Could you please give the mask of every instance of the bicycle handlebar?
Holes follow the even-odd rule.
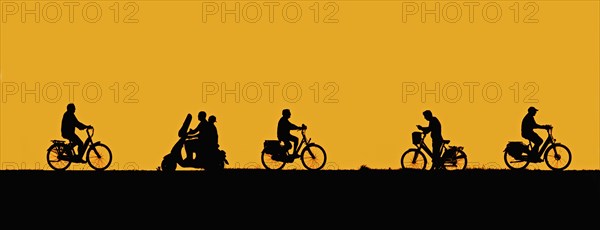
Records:
[[[94,127],[92,126],[90,126],[86,128],[86,132],[88,136],[92,137],[94,134]],[[90,135],[90,131],[91,129],[91,133]]]
[[[299,130],[303,132],[307,129],[307,126],[304,124],[301,125]]]

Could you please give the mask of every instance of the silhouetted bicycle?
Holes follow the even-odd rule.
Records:
[[[47,156],[46,158],[48,163],[51,168],[57,171],[64,171],[73,163],[88,163],[91,168],[97,171],[102,171],[108,168],[112,161],[112,153],[108,146],[100,142],[93,142],[92,138],[94,134],[94,128],[92,127],[86,129],[87,137],[84,143],[85,160],[82,162],[74,162],[75,157],[77,157],[74,148],[74,144],[70,142],[68,143],[63,140],[51,140],[52,144],[47,150]]]
[[[296,149],[292,152],[296,154],[301,150],[302,150],[299,156],[304,167],[309,170],[319,170],[323,168],[327,160],[327,156],[323,147],[318,144],[311,142],[311,139],[307,139],[305,133],[307,127],[303,124],[301,129],[302,139],[299,143]],[[281,170],[287,163],[291,163],[296,159],[289,152],[289,150],[285,149],[281,141],[277,140],[265,140],[264,144],[264,148],[261,153],[261,162],[266,169],[273,170]]]
[[[401,165],[402,169],[413,169],[424,170],[427,166],[428,160],[423,152],[427,153],[427,154],[431,160],[432,152],[425,143],[424,140],[427,135],[420,132],[412,132],[412,142],[417,148],[410,148],[403,153],[401,157]],[[441,149],[442,154],[441,159],[442,163],[439,168],[446,170],[462,170],[466,169],[467,163],[467,154],[463,151],[464,147],[460,146],[450,146],[446,147],[450,142],[450,140],[444,140]]]
[[[553,127],[549,126],[546,130],[548,135],[539,150],[539,153],[543,153],[541,158],[549,168],[555,171],[561,171],[566,169],[571,164],[572,156],[570,149],[565,145],[557,142],[552,133]],[[530,161],[529,156],[533,148],[531,140],[527,146],[523,142],[517,141],[510,141],[504,151],[504,160],[506,165],[511,169],[515,170],[524,169],[531,163],[542,163]]]

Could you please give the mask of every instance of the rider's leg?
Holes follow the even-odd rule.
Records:
[[[297,154],[296,150],[298,146],[299,141],[298,137],[291,135],[290,134],[289,140],[293,142],[294,144],[293,155],[298,155],[298,152]]]
[[[193,139],[195,140],[189,140],[185,141],[184,149],[186,154],[186,156],[183,160],[187,162],[191,161],[193,159],[193,155],[196,149],[197,144],[197,140]]]
[[[282,153],[285,153],[285,151],[289,151],[292,147],[292,144],[291,144],[289,139],[284,139],[280,141],[283,141],[284,145],[283,146],[284,152]]]
[[[530,156],[532,159],[537,160],[539,161],[541,154],[539,153],[539,149],[542,143],[543,143],[543,139],[538,135],[535,133],[534,133],[530,135],[529,140],[530,140],[534,143],[532,151],[532,153]]]
[[[438,169],[440,166],[441,150],[442,144],[442,140],[432,140],[432,169]]]
[[[69,137],[69,139],[71,142],[72,143],[78,147],[77,150],[78,148],[76,155],[77,159],[82,159],[84,153],[85,145],[84,147],[83,142],[77,135],[73,135]]]
[[[206,141],[207,140],[195,140],[197,141],[195,146],[194,149],[196,149],[192,152],[195,152],[195,157],[192,159],[197,162],[203,161],[207,153],[208,145]]]

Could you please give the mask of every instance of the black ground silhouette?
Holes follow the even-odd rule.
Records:
[[[166,172],[156,171],[30,171],[10,170],[0,171],[5,208],[20,213],[32,210],[52,210],[52,214],[68,208],[72,212],[76,210],[87,210],[95,215],[103,213],[111,218],[130,218],[141,213],[159,216],[195,216],[206,212],[216,216],[257,221],[266,222],[290,218],[290,222],[298,221],[301,226],[318,221],[339,221],[326,223],[339,227],[351,225],[356,222],[367,224],[401,223],[412,218],[424,218],[425,224],[434,224],[427,215],[434,215],[436,221],[455,219],[459,222],[473,226],[475,221],[488,220],[507,224],[515,218],[541,218],[531,223],[538,227],[556,221],[582,224],[595,222],[598,216],[600,204],[600,171],[593,171],[503,170],[424,171],[398,170],[376,170],[363,167],[358,170],[322,170],[318,171],[298,170],[228,169],[221,171],[207,171],[201,170]]]

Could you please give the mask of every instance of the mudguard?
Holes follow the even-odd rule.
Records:
[[[49,151],[53,148],[59,144],[52,144],[52,146],[51,144],[47,150],[48,151]]]

